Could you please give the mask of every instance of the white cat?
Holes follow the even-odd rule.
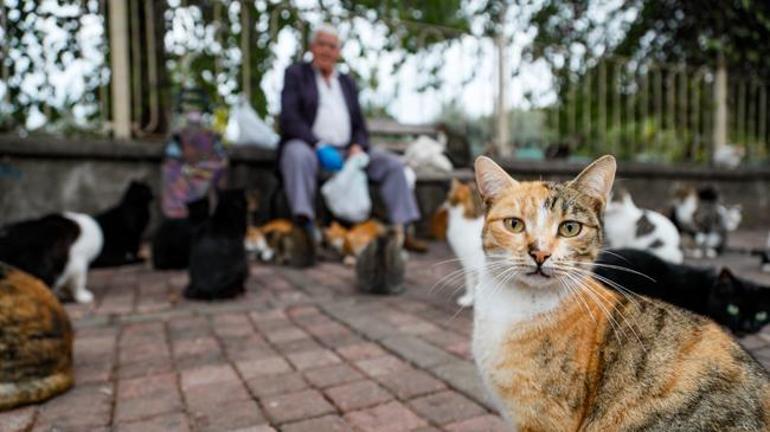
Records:
[[[482,232],[484,221],[481,202],[475,190],[470,186],[453,179],[447,200],[444,205],[448,210],[447,233],[447,240],[453,252],[459,259],[463,269],[465,284],[465,292],[457,301],[458,305],[465,307],[473,306],[474,301],[474,290],[479,281],[478,276],[479,272],[486,262],[482,245]]]
[[[611,248],[630,248],[642,250],[649,252],[668,262],[679,264],[683,262],[683,254],[680,247],[681,237],[676,227],[668,218],[657,212],[640,209],[634,203],[631,197],[627,192],[622,192],[619,201],[612,201],[606,206],[604,227],[607,245]]]

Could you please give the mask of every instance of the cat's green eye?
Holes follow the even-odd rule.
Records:
[[[739,308],[736,306],[732,304],[731,304],[727,306],[727,313],[730,315],[735,316],[739,314]]]
[[[756,321],[761,322],[762,322],[766,321],[768,316],[766,311],[760,311],[762,312],[758,312],[755,316]]]
[[[515,218],[507,218],[503,220],[506,227],[509,231],[515,233],[521,233],[525,227],[524,223],[521,219]]]
[[[581,232],[582,228],[582,224],[578,222],[574,221],[566,221],[561,223],[558,230],[559,235],[566,238],[578,236],[577,235]]]

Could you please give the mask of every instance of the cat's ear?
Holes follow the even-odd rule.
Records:
[[[455,177],[453,177],[451,181],[450,190],[455,190],[459,187],[461,186],[461,182]]]
[[[729,283],[735,280],[735,276],[733,274],[728,268],[724,267],[720,272],[718,278],[719,281],[723,283]]]
[[[578,175],[570,184],[573,188],[577,189],[586,194],[600,200],[604,203],[607,203],[612,189],[616,171],[616,162],[614,157],[610,155],[605,155],[593,162]]]
[[[478,186],[478,190],[483,200],[486,202],[495,201],[505,190],[518,184],[518,182],[511,177],[498,165],[491,159],[485,156],[481,156],[476,159],[474,166],[475,170],[476,182]]]
[[[728,268],[724,267],[720,272],[718,276],[716,285],[718,292],[722,295],[733,295],[736,287],[736,279],[732,272]]]

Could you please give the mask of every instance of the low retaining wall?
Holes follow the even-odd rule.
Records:
[[[160,190],[160,167],[164,143],[155,141],[81,141],[51,139],[39,140],[8,137],[0,137],[0,225],[65,209],[93,213],[108,207],[118,200],[130,179],[146,180],[156,192]],[[721,190],[727,203],[738,203],[744,206],[744,228],[762,228],[770,225],[770,168],[757,168],[728,171],[705,167],[659,166],[636,164],[620,164],[617,183],[630,191],[639,206],[662,210],[666,208],[673,189],[677,184],[714,184]],[[275,176],[274,152],[250,148],[231,148],[229,185],[262,190],[258,219],[263,220],[275,215],[287,215],[285,200],[273,193],[280,184]],[[500,163],[518,179],[567,179],[579,172],[583,165],[557,161],[522,161],[504,160]],[[443,176],[423,176],[418,179],[417,196],[424,215],[429,216],[443,200],[448,188],[448,178]],[[461,178],[472,178],[470,169],[460,169],[454,174]],[[417,226],[420,232],[427,232],[427,225],[425,220]],[[156,200],[155,215],[159,214]]]

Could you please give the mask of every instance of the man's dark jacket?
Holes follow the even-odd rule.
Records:
[[[290,139],[300,139],[313,147],[319,140],[312,131],[319,104],[319,95],[316,78],[316,73],[311,64],[303,62],[289,66],[285,72],[283,88],[281,95],[281,108],[280,119],[281,139],[279,149],[279,155],[284,144]],[[338,78],[345,100],[351,123],[351,141],[346,145],[357,144],[368,151],[369,141],[365,123],[358,100],[358,92],[355,84],[348,74],[339,73]]]

